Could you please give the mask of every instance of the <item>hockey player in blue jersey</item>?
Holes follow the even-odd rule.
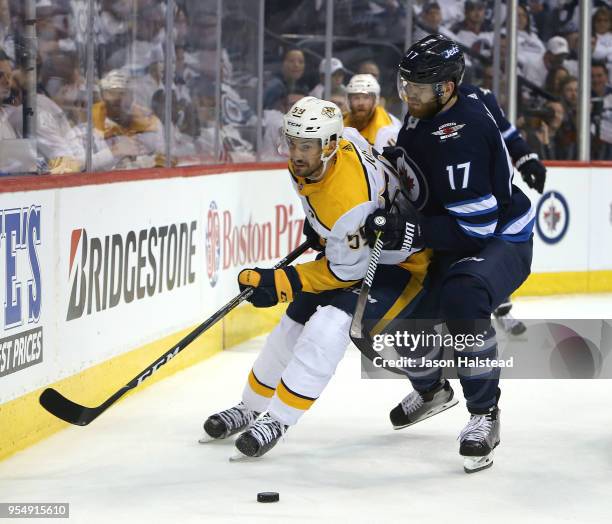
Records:
[[[384,154],[395,165],[414,208],[408,213],[388,215],[383,231],[384,249],[399,249],[407,246],[428,248],[434,251],[423,298],[415,315],[421,318],[442,319],[453,336],[474,342],[455,352],[459,377],[471,419],[460,435],[460,450],[467,473],[491,466],[493,449],[499,444],[500,424],[499,395],[499,368],[493,365],[497,354],[495,331],[491,323],[491,313],[529,276],[532,254],[532,234],[535,212],[528,197],[512,184],[513,171],[510,157],[494,118],[479,97],[467,96],[458,89],[465,67],[463,54],[455,43],[440,35],[430,35],[413,45],[401,61],[398,77],[398,91],[410,111],[399,134],[396,148]],[[390,414],[393,425],[397,429],[413,424],[441,410],[454,395],[450,384],[441,377],[441,369],[418,369],[408,374],[414,389]],[[379,210],[368,217],[365,234],[371,239],[378,231],[375,218],[383,212]]]
[[[480,99],[486,106],[495,120],[503,138],[511,158],[515,166],[519,171],[525,183],[531,188],[542,194],[546,179],[546,168],[515,127],[506,118],[494,95],[490,90],[467,84],[461,84],[459,91],[468,97]],[[505,331],[513,335],[521,335],[526,329],[524,323],[514,318],[509,311],[513,308],[511,301],[508,296],[496,309],[493,314]]]

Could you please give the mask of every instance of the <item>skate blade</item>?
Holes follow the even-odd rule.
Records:
[[[229,462],[233,463],[238,462],[245,462],[256,461],[261,457],[254,457],[248,456],[237,450],[235,454],[229,457]]]
[[[198,443],[203,444],[219,440],[223,440],[222,439],[218,439],[210,436],[211,435],[205,434],[199,439],[198,438]]]
[[[464,457],[464,471],[469,474],[477,472],[489,468],[493,465],[493,457],[494,451],[485,456],[479,457]]]
[[[405,425],[399,426],[393,426],[393,430],[399,430],[418,423],[423,421],[440,413],[457,405],[459,401],[454,398],[453,399],[437,407],[430,410],[422,417],[415,421]]]

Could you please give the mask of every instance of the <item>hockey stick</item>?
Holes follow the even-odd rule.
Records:
[[[39,401],[43,408],[53,415],[71,424],[82,426],[88,425],[130,390],[135,388],[152,375],[161,367],[173,358],[203,333],[215,324],[242,302],[250,297],[254,288],[250,287],[244,290],[178,342],[170,349],[134,378],[97,407],[86,407],[69,400],[53,388],[46,388],[40,396]],[[275,265],[274,269],[282,268],[292,262],[309,249],[310,245],[307,240]]]
[[[379,230],[376,234],[376,240],[371,252],[369,261],[367,271],[362,283],[350,328],[350,336],[355,339],[360,339],[364,338],[362,325],[364,312],[367,304],[369,292],[371,288],[383,246],[383,241],[381,237],[382,231]],[[386,222],[384,216],[377,216],[375,220],[376,226],[383,228]]]

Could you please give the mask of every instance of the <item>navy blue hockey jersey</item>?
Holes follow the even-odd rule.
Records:
[[[494,236],[513,242],[527,241],[532,234],[535,212],[528,197],[512,183],[513,169],[502,135],[492,115],[479,98],[470,97],[460,92],[455,105],[428,120],[419,120],[407,114],[396,145],[403,149],[403,158],[398,159],[398,170],[407,177],[410,199],[423,214],[422,229],[426,245],[434,249],[463,252],[480,249],[488,239]]]
[[[513,162],[517,161],[522,157],[533,152],[515,127],[507,120],[503,111],[499,105],[493,91],[468,84],[460,84],[459,91],[468,97],[480,99],[485,105],[493,117],[502,135]]]

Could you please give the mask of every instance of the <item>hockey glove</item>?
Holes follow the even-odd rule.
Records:
[[[523,179],[528,186],[542,194],[544,188],[546,177],[546,168],[538,158],[537,154],[531,153],[520,158],[515,165],[520,172]]]
[[[391,163],[395,167],[397,167],[397,161],[403,154],[402,149],[392,146],[388,146],[383,148],[382,155],[385,159]]]
[[[383,249],[388,250],[409,250],[413,248],[419,249],[424,246],[419,221],[419,216],[416,210],[412,208],[409,215],[400,215],[395,213],[387,214],[384,210],[380,209],[368,216],[364,228],[364,233],[369,246],[373,247],[376,237],[377,231],[382,231]],[[378,226],[376,218],[381,216],[385,217],[385,222],[383,226]]]
[[[303,228],[303,233],[306,237],[310,247],[314,250],[321,252],[325,249],[324,245],[321,240],[323,240],[313,228],[307,219],[305,218]]]
[[[291,302],[295,294],[303,288],[298,273],[294,267],[289,266],[282,269],[264,269],[258,268],[242,270],[238,276],[238,281],[241,292],[248,287],[254,287],[254,292],[247,300],[256,307],[270,307],[282,302]]]

